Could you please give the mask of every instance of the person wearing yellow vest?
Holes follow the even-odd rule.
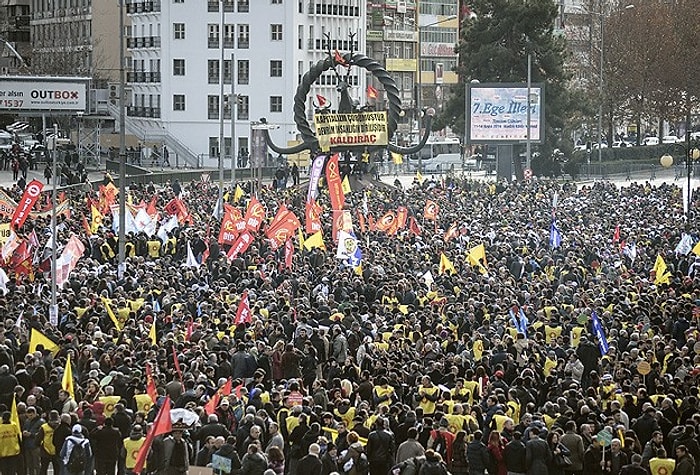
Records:
[[[139,451],[145,441],[142,428],[140,425],[135,425],[132,429],[129,437],[123,440],[123,447],[121,455],[122,460],[124,461],[125,473],[130,475],[133,474],[133,469],[136,464],[136,459]],[[148,467],[144,466],[144,470]]]
[[[393,387],[389,385],[386,376],[382,376],[377,381],[378,385],[374,387],[373,392],[373,401],[376,406],[390,406],[392,402],[395,398],[395,391]]]
[[[39,443],[41,460],[41,473],[47,473],[49,464],[51,464],[54,473],[58,474],[60,471],[60,461],[57,452],[58,452],[53,442],[54,431],[60,424],[60,416],[57,410],[51,410],[48,417],[48,421],[41,425],[37,435],[37,439]]]
[[[434,414],[436,409],[436,403],[439,399],[440,395],[440,391],[438,387],[434,386],[429,376],[423,376],[422,383],[418,388],[415,398],[419,405],[423,410],[424,415],[426,416]]]
[[[11,415],[10,411],[5,411],[2,415],[2,423],[0,423],[0,473],[5,474],[5,473],[12,474],[16,473],[19,467],[20,449],[20,430],[18,426],[10,421]]]

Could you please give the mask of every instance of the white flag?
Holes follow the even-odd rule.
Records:
[[[691,236],[687,233],[683,233],[681,239],[679,243],[675,249],[675,253],[685,255],[689,254],[693,248],[693,240]]]
[[[200,264],[198,262],[196,258],[193,253],[190,242],[188,240],[187,247],[187,259],[185,265],[187,267],[199,267]]]

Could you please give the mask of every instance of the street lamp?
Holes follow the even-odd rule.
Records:
[[[692,193],[691,180],[692,171],[694,162],[700,159],[700,150],[696,141],[691,144],[690,117],[689,111],[686,117],[686,137],[685,144],[675,143],[675,145],[683,149],[685,160],[687,183],[687,209],[686,207],[687,218],[690,219]],[[664,168],[668,168],[673,165],[673,156],[666,152],[660,159],[660,163]]]
[[[452,21],[458,18],[458,15],[451,15],[449,16],[437,21],[423,25],[417,24],[418,37],[417,46],[417,64],[416,71],[417,75],[416,82],[416,105],[418,125],[418,131],[420,136],[422,113],[421,95],[422,97],[422,43],[421,34],[423,29],[429,27]],[[418,170],[422,172],[422,154],[418,152]]]

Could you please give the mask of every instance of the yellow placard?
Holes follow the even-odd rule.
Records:
[[[376,112],[370,112],[339,114],[321,113],[314,115],[314,123],[321,150],[326,152],[335,147],[388,145],[388,131],[386,110]]]
[[[2,223],[4,224],[0,224],[0,244],[4,244],[11,234],[10,223]]]

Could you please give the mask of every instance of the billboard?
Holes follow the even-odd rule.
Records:
[[[506,144],[511,143],[525,143],[527,139],[527,116],[528,112],[527,85],[519,83],[512,84],[500,83],[469,83],[467,102],[468,110],[467,118],[468,122],[469,140],[471,144],[490,143]],[[530,105],[530,137],[531,143],[542,143],[544,136],[544,84],[531,84]]]
[[[0,113],[27,111],[85,111],[87,106],[88,78],[73,78],[23,76],[19,77],[0,77]]]
[[[387,111],[352,113],[338,114],[314,114],[314,122],[319,143],[322,151],[326,152],[335,147],[358,146],[387,146],[388,140]]]

